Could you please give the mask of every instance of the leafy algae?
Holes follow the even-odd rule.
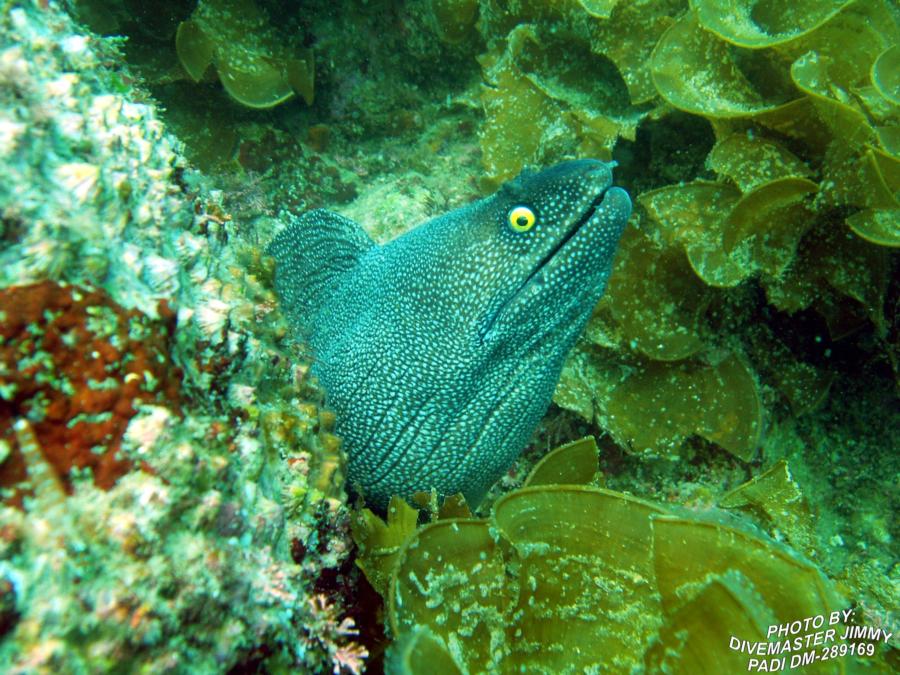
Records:
[[[816,616],[844,603],[832,583],[803,557],[770,539],[735,525],[721,512],[689,513],[586,484],[550,483],[545,466],[598,457],[596,445],[586,439],[552,451],[521,488],[498,499],[487,518],[438,518],[405,536],[405,542],[390,568],[390,584],[382,590],[396,644],[393,655],[399,673],[433,672],[439,662],[442,672],[572,672],[606,667],[616,671],[729,672],[746,666],[746,656],[728,648],[729,636],[739,634],[750,640],[764,640],[767,627],[801,616]],[[364,548],[359,564],[369,564],[368,538],[383,527],[357,527],[355,535]],[[796,492],[766,493],[771,505],[797,502]],[[814,672],[843,672],[839,664],[826,661],[813,667]],[[759,482],[742,489],[743,500],[752,499]],[[563,477],[573,481],[590,475],[582,471]],[[356,517],[374,523],[372,513],[364,511]],[[729,500],[732,507],[743,503],[736,493]],[[793,531],[809,524],[797,519]]]

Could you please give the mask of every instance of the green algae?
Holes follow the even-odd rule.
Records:
[[[770,521],[779,531],[783,533],[794,547],[808,554],[815,554],[811,535],[814,530],[812,513],[800,487],[791,474],[788,463],[782,458],[771,467],[723,496],[718,502],[720,507],[752,510]]]
[[[760,91],[748,77],[729,47],[702,28],[692,13],[688,13],[669,28],[656,45],[652,58],[653,81],[659,94],[675,107],[690,113],[716,118],[748,117],[772,111],[789,101],[784,94],[769,94]]]
[[[642,193],[638,199],[654,222],[659,225],[662,237],[670,244],[678,243],[683,246],[691,267],[698,277],[709,286],[726,288],[735,286],[747,277],[744,267],[725,252],[723,242],[724,214],[728,213],[740,197],[740,192],[731,185],[706,181],[695,181],[690,183],[665,187]]]
[[[428,3],[434,28],[441,40],[452,44],[460,42],[473,34],[479,6],[478,0],[432,0]]]
[[[720,176],[728,179],[736,185],[741,192],[746,193],[763,184],[778,179],[793,177],[809,178],[812,174],[811,169],[798,157],[782,144],[775,140],[757,137],[746,133],[734,133],[717,142],[707,157],[707,165]]]
[[[419,664],[428,663],[430,672],[436,675],[462,675],[462,671],[441,638],[425,628],[419,628],[410,631],[392,645],[389,662],[392,672],[401,673],[405,675],[417,672]]]
[[[851,230],[865,240],[883,246],[900,247],[900,228],[896,227],[900,219],[900,209],[863,210],[862,211],[847,218],[847,223]]]
[[[721,512],[699,514],[670,508],[613,491],[582,484],[539,484],[537,480],[498,499],[487,519],[437,519],[409,534],[391,571],[390,589],[386,594],[388,619],[396,638],[392,657],[404,673],[430,672],[436,663],[442,672],[554,672],[609,667],[621,672],[645,668],[690,673],[704,667],[727,673],[745,663],[747,657],[728,648],[729,636],[765,642],[768,627],[801,616],[817,616],[843,603],[834,585],[811,563],[781,544],[737,525]],[[769,513],[794,536],[809,535],[810,521],[798,489],[782,463],[724,499],[732,509],[751,504]],[[555,450],[544,461],[552,465],[582,455],[589,446],[581,442]],[[814,665],[815,672],[843,672],[837,662]],[[801,515],[792,520],[785,510]]]
[[[679,0],[634,0],[630,2],[617,2],[607,22],[595,22],[592,26],[590,41],[591,49],[606,56],[614,62],[626,84],[632,104],[636,105],[648,103],[658,95],[654,84],[649,66],[653,50],[660,37],[674,21],[675,17],[683,11],[683,2]]]
[[[612,391],[606,408],[611,432],[620,442],[638,452],[667,453],[677,449],[685,439],[696,433],[745,461],[750,460],[756,451],[762,426],[762,410],[756,383],[746,365],[738,358],[732,355],[711,367],[688,361],[675,363],[649,362],[634,372]]]
[[[858,315],[863,307],[875,326],[885,326],[880,288],[884,263],[874,259],[870,271],[849,260],[851,249],[829,253],[820,271],[807,252],[823,246],[812,239],[843,208],[845,230],[875,245],[896,247],[897,229],[897,106],[891,102],[890,45],[897,40],[896,20],[882,1],[800,3],[784,12],[771,3],[696,1],[684,12],[684,4],[659,2],[616,3],[600,12],[580,14],[572,2],[540,8],[528,3],[491,7],[479,27],[491,47],[481,63],[493,87],[482,94],[486,118],[481,138],[488,177],[509,177],[526,163],[542,163],[565,152],[605,157],[619,144],[635,138],[635,127],[659,115],[665,124],[668,105],[710,121],[718,141],[705,159],[707,171],[635,195],[646,211],[638,214],[646,236],[625,235],[609,290],[588,327],[592,343],[661,361],[716,360],[709,320],[728,291],[759,280],[772,306],[792,312],[814,307],[840,335],[847,334],[838,316]],[[586,419],[609,419],[607,400],[613,386],[593,360],[606,352],[584,350],[564,375],[557,398]],[[589,54],[603,54],[617,67],[632,100],[648,106],[614,109],[590,76]],[[554,41],[562,39],[573,59],[560,59]],[[804,364],[810,382],[830,379]],[[841,259],[848,265],[840,274],[830,262]]]
[[[375,590],[383,595],[387,593],[390,580],[390,572],[394,567],[402,545],[416,530],[418,512],[399,497],[394,497],[388,505],[386,522],[370,511],[364,510],[358,513],[352,524],[354,537],[360,547],[360,557],[357,563]]]
[[[893,45],[886,48],[873,63],[870,74],[871,80],[881,95],[894,104],[900,105],[900,57],[900,45]]]
[[[484,165],[488,176],[498,184],[517,174],[526,163],[534,161],[541,153],[545,133],[561,115],[560,106],[526,78],[516,65],[512,55],[516,45],[537,39],[532,26],[522,25],[514,30],[509,37],[510,48],[500,57],[489,56],[481,61],[487,70],[489,86],[483,87],[481,98],[487,117],[481,133]]]
[[[623,243],[618,262],[620,272],[610,279],[608,299],[605,303],[612,320],[630,347],[654,359],[673,361],[689,357],[702,349],[702,317],[711,297],[703,284],[692,272],[682,252],[675,248],[662,248],[655,246],[642,234],[632,231]]]
[[[176,36],[176,49],[180,60],[188,75],[196,82],[200,82],[210,68],[214,67],[220,81],[230,96],[240,103],[251,108],[270,108],[288,100],[296,93],[300,94],[308,105],[312,104],[314,95],[314,70],[311,52],[295,54],[272,27],[268,16],[251,0],[205,0],[199,3],[191,18],[179,24]]]
[[[598,448],[594,437],[586,437],[561,446],[554,451],[544,456],[534,467],[523,484],[529,486],[561,484],[590,484],[594,480],[597,473],[598,459]]]
[[[496,184],[515,176],[526,164],[545,163],[575,149],[574,145],[593,156],[608,160],[617,137],[633,138],[640,113],[628,103],[627,89],[611,60],[592,51],[589,43],[543,32],[537,25],[521,24],[510,32],[502,52],[492,51],[481,57],[485,83],[480,96],[487,116],[481,134],[483,161],[490,184]]]
[[[506,587],[504,563],[500,548],[490,534],[487,523],[481,520],[447,519],[424,525],[402,549],[392,574],[387,598],[388,618],[394,635],[401,635],[419,626],[440,627],[440,632],[455,660],[472,665],[489,663],[494,660],[496,650],[501,647],[504,630],[504,617],[508,615],[511,597]]]
[[[751,2],[744,0],[692,0],[691,5],[703,27],[727,41],[739,46],[757,49],[771,47],[792,41],[816,29],[850,4],[850,0],[807,0],[792,3],[790,8],[773,1]]]
[[[796,249],[801,239],[815,218],[808,205],[808,196],[817,193],[818,187],[814,182],[804,178],[786,177],[762,184],[747,192],[735,203],[723,224],[723,245],[726,253],[733,254],[736,248],[748,244],[756,268],[772,276],[778,276],[794,259]]]

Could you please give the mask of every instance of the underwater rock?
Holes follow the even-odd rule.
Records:
[[[310,553],[300,564],[293,560],[284,535],[289,523],[308,525],[311,513],[289,516],[260,489],[260,444],[248,434],[225,435],[228,420],[190,416],[180,419],[164,408],[152,406],[131,421],[123,448],[130,462],[149,464],[155,472],[131,471],[105,492],[81,479],[70,496],[39,476],[54,476],[38,443],[27,449],[29,479],[41,487],[26,502],[26,511],[0,505],[0,578],[14,581],[16,616],[6,617],[7,631],[0,643],[0,659],[14,672],[44,672],[54,665],[67,672],[125,669],[216,671],[252,661],[257,650],[270,652],[265,661],[272,667],[318,670],[352,662],[358,670],[366,651],[354,643],[355,625],[330,595],[306,591],[314,575],[346,554],[334,546],[341,538],[337,508],[317,515],[323,529],[310,535],[323,546],[323,554]]]
[[[353,583],[337,576],[351,549],[340,444],[332,432],[334,415],[322,409],[322,391],[305,373],[302,356],[280,349],[287,328],[276,313],[270,266],[261,263],[259,246],[245,239],[208,178],[187,167],[178,142],[163,127],[145,89],[136,90],[116,40],[81,33],[57,3],[27,3],[6,7],[0,17],[0,201],[4,206],[0,231],[0,382],[0,468],[24,489],[21,507],[0,504],[0,662],[6,672],[218,671],[259,667],[273,672],[347,669],[360,673],[366,656],[344,598]]]
[[[29,5],[9,8],[0,14],[0,30],[7,39],[0,51],[0,200],[3,207],[0,248],[0,283],[9,286],[52,279],[85,283],[104,289],[118,304],[154,317],[161,299],[171,299],[183,290],[173,247],[174,231],[191,224],[191,205],[179,191],[175,178],[184,163],[176,151],[177,141],[166,133],[155,109],[130,93],[115,41],[84,36],[74,31],[71,20],[55,7],[51,20],[44,10]],[[116,63],[115,69],[103,64]]]

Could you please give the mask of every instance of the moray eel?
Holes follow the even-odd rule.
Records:
[[[594,160],[575,160],[537,172],[526,171],[491,196],[431,219],[384,245],[376,245],[356,222],[324,209],[284,217],[289,221],[266,250],[276,261],[275,284],[279,300],[293,328],[311,346],[315,359],[313,371],[324,387],[348,456],[348,482],[362,491],[367,503],[383,510],[392,496],[431,490],[446,495],[462,492],[473,507],[521,453],[548,407],[566,357],[603,292],[621,233],[632,210],[626,191],[611,186],[613,165]]]

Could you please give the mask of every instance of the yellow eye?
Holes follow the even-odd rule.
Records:
[[[536,219],[534,212],[526,206],[516,206],[509,211],[508,218],[508,222],[513,229],[520,232],[528,231],[535,223]]]

